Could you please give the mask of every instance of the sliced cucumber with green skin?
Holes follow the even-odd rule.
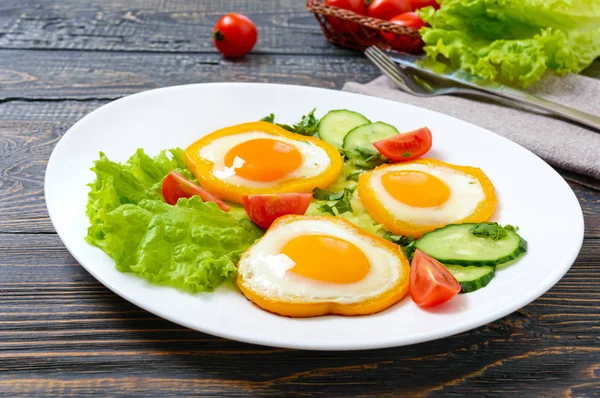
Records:
[[[376,149],[372,144],[375,142],[389,138],[400,133],[394,126],[381,122],[376,122],[356,127],[348,132],[344,138],[343,145],[344,149],[349,150],[357,148],[361,148],[376,151]]]
[[[495,267],[491,266],[471,266],[449,265],[444,265],[453,275],[459,283],[461,287],[461,293],[469,293],[480,289],[488,285],[495,275]]]
[[[319,137],[323,140],[335,146],[336,148],[341,149],[343,145],[344,138],[349,131],[361,125],[369,124],[370,122],[367,118],[357,112],[346,110],[334,110],[329,112],[319,121],[318,131]]]
[[[512,230],[507,230],[507,235],[500,239],[495,239],[473,235],[469,230],[479,224],[471,223],[452,224],[425,234],[416,242],[415,247],[444,264],[468,266],[496,266],[518,258],[527,251],[527,242]]]

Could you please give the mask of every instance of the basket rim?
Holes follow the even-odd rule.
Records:
[[[352,11],[325,4],[323,0],[307,0],[306,6],[309,11],[315,14],[329,16],[333,16],[344,20],[366,25],[371,28],[402,35],[419,35],[419,29],[396,24],[385,20],[358,14]]]

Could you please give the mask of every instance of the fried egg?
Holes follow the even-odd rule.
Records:
[[[466,166],[458,166],[431,159],[420,159],[415,161],[381,166],[371,171],[360,175],[358,190],[359,198],[370,215],[388,230],[395,234],[418,238],[425,233],[451,223],[478,222],[488,221],[493,214],[497,203],[494,187],[489,179],[480,169]]]
[[[342,168],[342,159],[336,148],[322,140],[292,133],[274,124],[265,122],[252,122],[221,129],[205,136],[186,149],[186,162],[200,183],[207,190],[225,200],[241,203],[243,195],[267,193],[300,192],[311,192],[315,187],[324,188],[336,180]]]
[[[277,314],[294,317],[307,317],[331,314],[348,315],[359,315],[370,314],[384,310],[403,298],[408,290],[409,263],[399,246],[365,231],[346,220],[330,216],[300,216],[290,215],[278,218],[261,240],[243,254],[238,264],[237,285],[247,298],[261,308]]]

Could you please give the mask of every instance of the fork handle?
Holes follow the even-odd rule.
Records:
[[[501,90],[485,90],[486,92],[494,94],[498,96],[529,105],[541,110],[544,110],[598,130],[600,130],[600,117],[565,106],[559,104],[527,93],[505,88]]]
[[[549,112],[567,119],[590,127],[600,131],[600,117],[550,101],[540,97],[506,87],[499,89],[491,89],[473,84],[469,82],[460,81],[461,84],[470,88],[456,88],[461,92],[491,98],[495,98],[500,97],[531,106],[537,109]]]

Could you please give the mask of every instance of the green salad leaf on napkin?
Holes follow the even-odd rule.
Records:
[[[204,202],[197,196],[187,199],[180,199],[175,207],[165,203],[161,194],[162,180],[172,169],[191,180],[196,181],[186,166],[182,149],[169,150],[170,157],[165,150],[155,157],[150,157],[140,149],[124,164],[111,161],[102,153],[92,169],[96,175],[88,196],[87,215],[92,223],[85,238],[87,242],[100,248],[115,261],[117,269],[123,272],[132,272],[154,283],[172,286],[191,292],[210,291],[225,280],[234,277],[239,256],[263,234],[262,230],[254,225],[241,209],[234,208],[229,212],[224,212],[214,203]]]
[[[419,14],[430,26],[420,31],[425,43],[425,50],[429,57],[426,63],[435,68],[444,64],[492,81],[524,87],[540,79],[547,70],[552,70],[561,75],[571,72],[578,73],[591,64],[600,54],[600,2],[596,0],[439,0],[441,7],[437,12],[430,7],[420,10]]]

